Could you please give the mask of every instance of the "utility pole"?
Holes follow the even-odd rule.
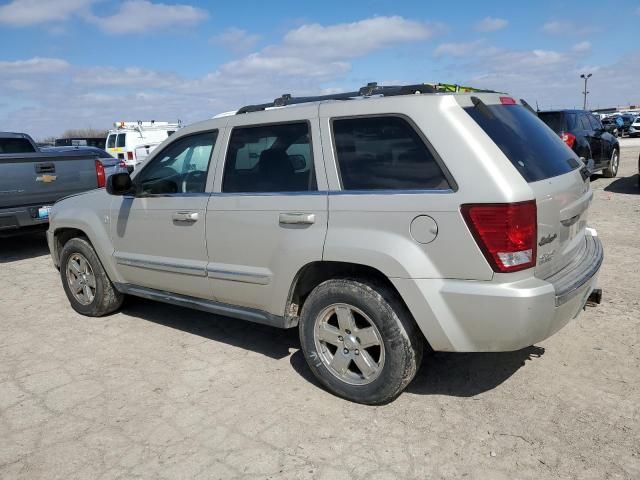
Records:
[[[583,110],[586,110],[587,102],[587,94],[589,93],[587,89],[587,85],[588,79],[593,75],[590,73],[588,74],[582,74],[581,73],[580,78],[584,79],[584,89],[583,93],[584,97],[583,106]]]

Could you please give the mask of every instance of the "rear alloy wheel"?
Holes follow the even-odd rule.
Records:
[[[409,312],[394,292],[384,285],[370,284],[360,280],[342,279],[327,280],[315,288],[306,299],[301,313],[299,330],[302,349],[309,367],[320,382],[331,392],[346,399],[363,404],[384,404],[396,398],[414,377],[421,363],[424,340]]]
[[[607,178],[612,178],[616,177],[618,171],[619,163],[619,154],[618,150],[614,148],[613,150],[608,168],[604,169],[603,176]]]
[[[116,290],[107,275],[90,243],[85,238],[73,238],[64,245],[60,257],[60,274],[65,292],[73,309],[86,316],[98,317],[111,313],[119,308],[122,304],[124,296]]]

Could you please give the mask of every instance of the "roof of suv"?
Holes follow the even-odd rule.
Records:
[[[457,85],[439,84],[420,84],[393,86],[379,86],[376,82],[372,82],[356,91],[317,96],[301,97],[294,97],[290,94],[285,94],[271,102],[267,103],[250,105],[245,106],[239,109],[235,114],[241,114],[262,111],[272,108],[285,107],[300,104],[318,103],[328,101],[342,101],[366,98],[374,96],[391,97],[403,95],[426,94],[484,93],[500,93],[492,90],[477,89],[470,87],[461,87]]]

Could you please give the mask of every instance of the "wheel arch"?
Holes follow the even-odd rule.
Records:
[[[77,226],[71,226],[63,225],[53,229],[53,260],[55,265],[60,269],[60,257],[62,250],[68,241],[74,238],[82,238],[86,240],[93,249],[110,279],[115,282],[119,281],[119,276],[113,265],[112,258],[113,249],[106,252],[104,250],[107,246],[103,242],[101,243],[89,228],[84,228]]]
[[[303,266],[297,273],[291,285],[285,309],[285,315],[289,317],[298,317],[309,294],[319,285],[327,280],[338,278],[346,278],[365,281],[367,283],[382,286],[395,297],[403,306],[413,322],[417,324],[409,307],[396,287],[384,273],[378,269],[367,265],[355,263],[338,261],[314,261]]]

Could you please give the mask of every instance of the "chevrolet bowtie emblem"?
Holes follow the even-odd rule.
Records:
[[[45,175],[47,174],[36,177],[36,181],[46,183],[50,183],[56,180],[58,176],[54,175]]]

